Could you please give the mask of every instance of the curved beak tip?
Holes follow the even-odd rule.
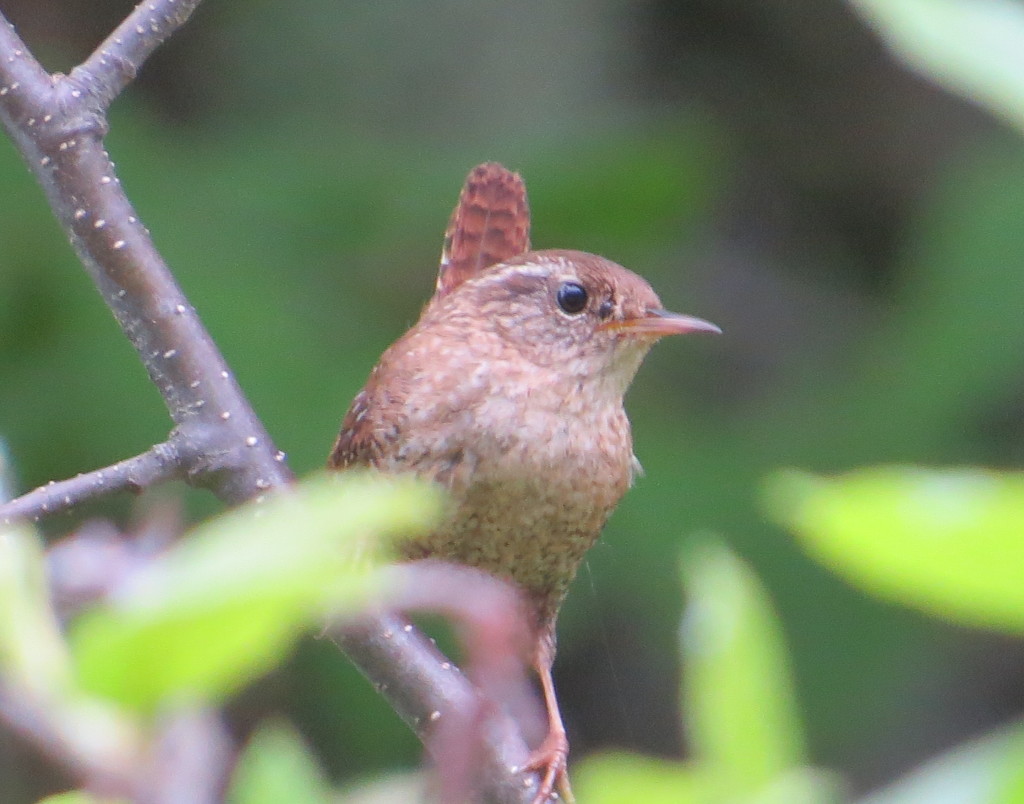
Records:
[[[650,335],[658,337],[678,334],[701,333],[722,334],[722,330],[716,325],[703,319],[692,316],[674,313],[659,309],[651,309],[645,316],[606,323],[603,328],[636,334]]]
[[[679,329],[673,328],[671,332],[678,332],[682,333],[693,332],[701,332],[721,335],[722,331],[720,327],[713,323],[703,319],[695,317],[682,315],[669,314],[669,318],[665,319],[668,322],[677,321],[675,325]]]

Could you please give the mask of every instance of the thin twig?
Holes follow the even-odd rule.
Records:
[[[151,760],[151,767],[144,775],[146,788],[140,797],[140,804],[218,804],[224,800],[224,791],[227,785],[227,772],[232,767],[233,751],[231,738],[221,716],[207,709],[186,710],[175,713],[169,723],[161,724],[160,739]]]
[[[201,0],[152,0],[140,4],[107,38],[88,59],[71,72],[74,81],[91,84],[93,98],[105,109],[134,78],[142,64],[156,48],[186,22]]]
[[[478,692],[450,661],[404,618],[396,615],[381,615],[334,628],[331,637],[406,723],[425,741],[429,739],[432,725],[455,714],[475,711],[479,706]],[[490,804],[523,804],[534,800],[535,778],[520,771],[529,754],[517,725],[506,715],[495,713],[486,720],[481,762],[482,800]]]
[[[439,769],[441,799],[447,801],[467,801],[473,799],[485,780],[492,789],[487,794],[496,801],[520,800],[526,791],[536,791],[536,779],[519,771],[527,761],[526,747],[518,737],[516,726],[530,721],[539,726],[544,719],[526,677],[531,632],[529,609],[521,593],[510,584],[476,568],[435,560],[419,560],[386,569],[394,580],[385,587],[392,590],[386,597],[385,606],[405,612],[431,612],[443,615],[454,626],[463,650],[466,671],[473,688],[469,697],[453,707],[451,701],[414,725]],[[509,735],[516,735],[516,742],[509,742]]]
[[[0,13],[0,116],[4,120],[5,127],[8,114],[16,116],[24,116],[23,106],[36,106],[48,99],[52,93],[51,77],[31,54],[26,46],[18,36],[12,24]]]
[[[145,0],[87,60],[67,76],[47,74],[0,13],[0,121],[40,183],[61,226],[164,399],[175,428],[169,440],[175,444],[183,476],[193,484],[209,488],[226,502],[236,503],[288,485],[291,474],[193,309],[177,284],[123,190],[103,145],[107,106],[131,80],[153,49],[187,19],[199,0]],[[400,697],[405,713],[421,719],[444,707],[465,705],[473,690],[417,632],[398,626],[401,638],[389,640],[381,635],[390,627],[376,622],[344,638],[346,651],[380,689],[390,689],[393,703]],[[488,780],[491,789],[508,793],[501,801],[529,800],[520,778],[509,773],[505,753],[519,754],[522,745],[514,731],[493,742],[494,774]],[[519,784],[518,797],[512,794],[511,784]]]
[[[67,723],[52,705],[43,705],[24,690],[12,688],[0,679],[0,719],[23,737],[29,740],[78,779],[98,793],[116,798],[136,799],[139,789],[139,780],[132,763],[126,755],[113,759],[108,755],[98,756],[96,751],[76,750],[75,739],[66,732]]]
[[[208,488],[227,502],[240,502],[289,483],[291,475],[191,305],[187,301],[126,196],[103,145],[106,106],[157,43],[188,17],[197,0],[184,1],[184,13],[176,12],[175,0],[155,0],[140,5],[129,19],[144,33],[122,36],[120,45],[110,40],[69,76],[47,76],[6,21],[0,15],[0,119],[44,190],[59,222],[163,397],[175,426],[186,480]],[[155,32],[142,24],[153,15]]]
[[[0,525],[10,525],[18,521],[38,521],[44,517],[63,513],[85,502],[95,500],[122,491],[138,492],[152,485],[181,476],[183,472],[174,443],[166,442],[155,446],[146,452],[102,469],[80,474],[69,479],[44,485],[8,503],[0,505]]]

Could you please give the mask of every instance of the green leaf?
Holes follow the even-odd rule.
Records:
[[[765,787],[752,796],[738,799],[727,793],[723,794],[721,782],[707,772],[703,765],[690,762],[680,762],[626,753],[614,752],[589,756],[573,769],[573,786],[579,800],[588,804],[631,804],[638,801],[648,804],[718,804],[722,802],[749,804],[830,804],[844,800],[839,779],[833,773],[805,767],[792,769],[776,777]]]
[[[842,779],[839,775],[829,771],[811,767],[803,767],[793,769],[777,777],[762,790],[755,795],[744,800],[743,804],[837,804],[847,800]]]
[[[573,787],[579,801],[589,804],[632,804],[637,801],[646,804],[700,804],[713,801],[708,781],[698,768],[691,764],[616,752],[589,757],[573,769]]]
[[[392,771],[344,785],[335,800],[349,804],[404,804],[408,802],[432,802],[431,791],[436,789],[436,783],[432,783],[429,772],[424,771]]]
[[[284,721],[262,725],[249,741],[236,767],[227,799],[228,804],[278,804],[285,801],[294,804],[324,804],[331,799],[330,787],[317,763],[296,731]]]
[[[0,529],[0,667],[9,680],[23,690],[47,699],[59,696],[66,691],[70,678],[70,665],[66,647],[50,604],[42,546],[37,536],[27,528]]]
[[[91,794],[85,791],[79,790],[74,790],[46,797],[37,802],[37,804],[120,804],[125,800],[119,799],[101,798],[95,797]]]
[[[707,541],[685,555],[683,578],[689,601],[682,628],[683,696],[695,758],[713,775],[723,797],[733,800],[758,794],[780,775],[805,763],[804,739],[780,627],[767,596],[751,570],[720,543]]]
[[[991,804],[1021,804],[1024,800],[1024,734],[1018,733],[1012,746],[1007,750],[1003,752],[1001,766],[994,773],[996,784],[996,793],[990,798]]]
[[[768,501],[779,521],[795,531],[810,555],[863,589],[884,598],[962,623],[1024,634],[1024,585],[1021,581],[1021,568],[1024,564],[1024,475],[973,469],[928,470],[905,467],[882,467],[862,470],[829,480],[789,472],[777,476],[768,484]]]
[[[1022,801],[1020,784],[1021,770],[1024,765],[1024,723],[1017,722],[960,745],[936,757],[890,785],[861,800],[858,804],[960,804],[964,802],[977,802],[981,804],[1018,804]]]
[[[900,57],[914,68],[954,91],[981,104],[1019,128],[1024,129],[1024,8],[1018,0],[850,0]]]
[[[380,584],[372,570],[389,554],[379,535],[416,532],[430,526],[440,509],[436,491],[420,483],[350,473],[343,477],[317,477],[260,505],[250,504],[198,527],[164,555],[139,572],[105,604],[80,617],[72,632],[73,654],[84,689],[146,713],[168,698],[220,699],[281,660],[297,636],[326,612],[339,613],[363,606]]]

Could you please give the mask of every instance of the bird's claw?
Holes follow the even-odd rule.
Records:
[[[548,804],[556,790],[561,799],[568,804],[574,804],[575,800],[572,792],[567,769],[568,743],[564,734],[551,733],[537,749],[532,753],[522,769],[527,772],[537,772],[541,777],[538,791],[532,804]]]

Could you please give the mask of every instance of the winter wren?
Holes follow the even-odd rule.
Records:
[[[529,216],[523,180],[496,163],[485,163],[471,171],[449,224],[435,293],[416,324],[384,353],[347,413],[329,461],[331,468],[370,466],[387,473],[411,473],[443,485],[453,501],[448,520],[433,533],[403,545],[409,559],[433,557],[471,565],[513,582],[525,593],[532,609],[536,639],[533,664],[542,684],[550,731],[527,767],[542,774],[538,802],[547,801],[556,785],[571,797],[566,772],[568,746],[551,679],[557,612],[580,562],[638,470],[622,398],[648,350],[663,335],[720,331],[702,319],[666,312],[648,282],[623,267],[592,254],[565,250],[529,251]]]

